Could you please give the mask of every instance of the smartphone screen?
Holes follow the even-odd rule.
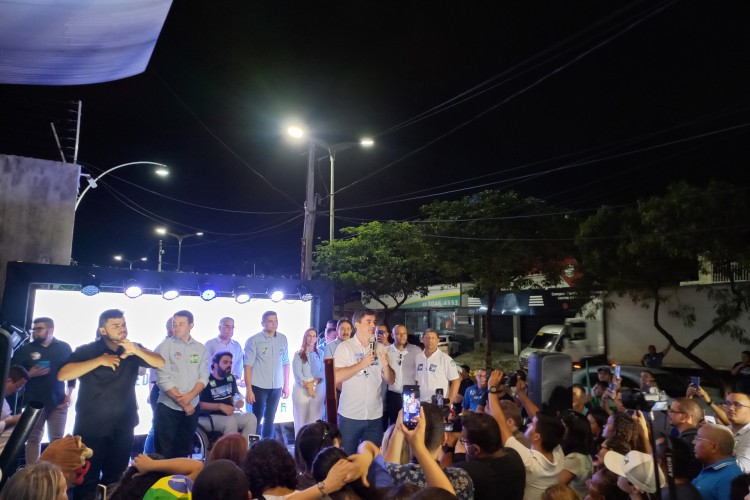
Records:
[[[96,496],[96,500],[107,500],[107,489],[106,485],[100,484],[98,484],[97,487]]]
[[[261,437],[260,435],[253,434],[249,434],[251,435],[248,435],[248,446],[251,447],[251,446],[259,441],[260,441]]]
[[[691,376],[691,385],[697,389],[700,385],[701,377],[699,376]]]
[[[615,368],[615,377],[616,379],[620,379],[621,377],[621,369],[620,365],[617,365],[613,368]]]
[[[420,397],[419,386],[413,385],[403,386],[402,400],[403,424],[409,429],[414,429],[417,423],[413,418],[420,416]]]

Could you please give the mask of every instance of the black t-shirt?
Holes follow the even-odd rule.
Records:
[[[31,378],[24,387],[23,400],[23,405],[31,401],[38,401],[43,403],[46,408],[51,408],[61,404],[65,396],[65,384],[57,380],[58,371],[68,360],[71,354],[71,347],[66,343],[53,338],[52,342],[46,347],[39,342],[32,342],[21,347],[16,351],[12,359],[11,365],[20,365],[29,370],[37,364],[51,368],[47,375]],[[75,380],[68,382],[68,386],[75,387]]]
[[[150,367],[146,361],[134,354],[123,359],[115,370],[105,366],[100,366],[80,377],[80,388],[76,404],[76,419],[74,427],[74,434],[96,437],[110,436],[122,432],[131,432],[138,423],[135,383],[139,375],[139,367]],[[100,339],[94,342],[78,347],[69,358],[69,362],[81,362],[96,358],[104,354],[120,355],[123,351],[120,347],[117,352],[109,350],[104,340]]]
[[[494,500],[498,498],[509,500],[522,500],[524,495],[526,476],[525,467],[519,454],[511,448],[502,448],[503,455],[496,458],[486,458],[471,460],[454,464],[454,466],[466,470],[474,482],[474,500]]]
[[[234,407],[234,402],[233,397],[238,391],[235,378],[231,375],[224,379],[216,379],[211,373],[207,386],[201,391],[200,398],[201,402],[225,404]],[[202,409],[201,414],[208,414],[225,415],[219,410],[203,411]]]

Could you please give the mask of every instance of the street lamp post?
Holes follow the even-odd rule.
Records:
[[[157,167],[155,171],[156,174],[163,177],[168,175],[169,171],[166,165],[159,163],[147,161],[138,161],[134,162],[131,162],[118,165],[105,171],[95,178],[93,178],[87,174],[83,175],[87,178],[88,184],[84,190],[79,195],[76,200],[75,207],[76,211],[85,194],[92,188],[96,188],[99,180],[110,173],[121,168],[133,165],[140,165],[142,164],[153,165]]]
[[[147,257],[142,257],[136,260],[130,260],[125,258],[121,255],[116,255],[112,257],[117,261],[127,262],[129,265],[129,269],[132,270],[133,268],[133,263],[138,261],[145,262],[147,261]]]
[[[374,145],[374,141],[371,139],[363,139],[358,142],[344,142],[328,147],[328,155],[330,162],[330,200],[329,223],[329,242],[334,242],[334,236],[335,226],[334,221],[334,205],[335,189],[334,184],[335,156],[336,152],[345,150],[357,145],[364,147],[370,147]]]
[[[170,236],[175,237],[178,241],[178,256],[177,267],[176,271],[180,273],[181,265],[181,258],[182,244],[183,240],[190,237],[199,236],[203,236],[203,232],[199,232],[181,235],[180,235],[167,231],[166,228],[157,228],[156,230],[157,234]],[[160,248],[160,258],[162,252]]]

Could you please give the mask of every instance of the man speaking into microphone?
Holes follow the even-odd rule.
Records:
[[[339,427],[342,437],[342,447],[348,455],[355,454],[361,441],[382,442],[383,430],[382,426],[383,400],[381,386],[384,379],[389,385],[395,381],[395,374],[389,365],[387,348],[375,340],[376,312],[369,310],[362,310],[355,313],[353,318],[355,333],[351,338],[341,343],[336,349],[334,359],[334,374],[336,384],[343,384],[339,404]]]

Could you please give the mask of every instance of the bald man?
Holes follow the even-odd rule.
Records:
[[[730,498],[730,484],[733,478],[743,473],[732,455],[734,447],[734,439],[732,433],[724,426],[712,424],[704,424],[698,431],[694,441],[694,450],[696,458],[705,466],[701,472],[692,482],[699,490],[704,500],[725,500]]]

